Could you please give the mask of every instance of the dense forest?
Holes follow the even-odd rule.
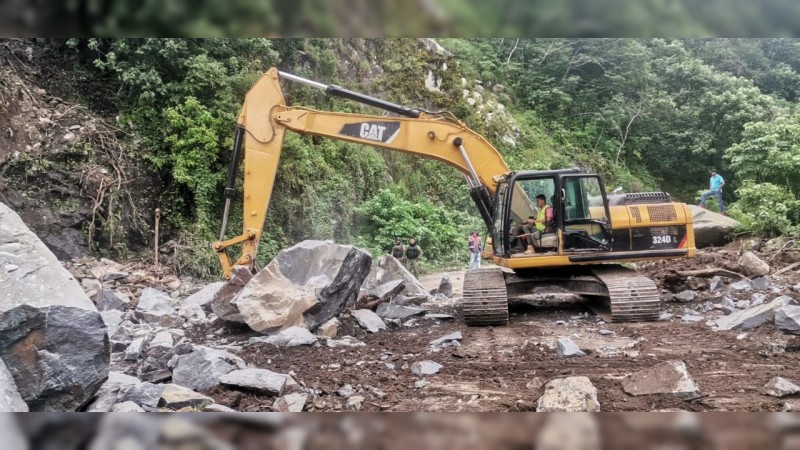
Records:
[[[717,167],[726,180],[725,199],[744,230],[760,235],[797,234],[800,221],[800,114],[796,106],[800,92],[800,40],[780,39],[295,39],[122,39],[16,40],[6,43],[6,63],[43,88],[93,114],[113,131],[113,139],[78,139],[55,156],[43,151],[17,153],[1,166],[0,175],[22,188],[34,171],[103,163],[125,175],[95,206],[90,229],[94,251],[118,255],[150,246],[154,208],[162,209],[162,234],[184,246],[182,270],[205,276],[216,276],[216,258],[208,245],[219,233],[224,179],[230,158],[235,122],[246,90],[270,66],[320,81],[335,84],[409,106],[448,111],[485,136],[501,152],[512,169],[581,168],[603,174],[609,189],[619,186],[629,192],[663,189],[679,200],[694,204],[707,185],[709,168]],[[387,251],[395,237],[417,236],[425,252],[423,267],[463,264],[466,260],[465,236],[481,224],[460,173],[437,162],[392,152],[289,133],[286,140],[261,247],[260,262],[269,261],[281,248],[308,237],[361,245],[375,252]],[[288,103],[317,109],[375,113],[381,112],[295,84],[284,85]],[[228,229],[241,227],[241,211]],[[10,86],[0,81],[0,98]]]

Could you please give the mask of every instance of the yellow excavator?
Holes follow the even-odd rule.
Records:
[[[537,171],[511,171],[498,151],[487,140],[448,113],[437,113],[406,107],[332,85],[324,84],[272,68],[264,74],[248,92],[237,125],[232,158],[225,189],[225,204],[220,239],[212,245],[219,257],[225,278],[230,278],[234,264],[253,268],[277,170],[285,132],[315,135],[433,158],[462,171],[471,196],[488,230],[487,248],[496,267],[468,270],[464,278],[462,312],[467,325],[507,325],[509,302],[525,301],[526,297],[547,292],[562,292],[609,300],[612,321],[639,321],[658,319],[660,295],[654,281],[619,263],[696,256],[691,212],[686,204],[673,202],[668,194],[659,192],[639,193],[607,196],[602,177],[576,169]],[[385,110],[393,115],[369,115],[323,111],[285,104],[280,80],[295,82],[325,91],[328,95],[344,98]],[[225,231],[242,152],[244,158],[243,233],[225,241]],[[544,230],[522,236],[514,233],[527,219],[541,217],[539,206],[550,209]],[[241,255],[232,265],[227,248],[241,244]],[[520,239],[533,246],[516,246]]]

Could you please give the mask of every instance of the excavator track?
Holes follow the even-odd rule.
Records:
[[[501,268],[487,268],[483,269],[466,270],[463,286],[462,312],[466,325],[472,326],[506,325],[508,321],[508,299],[504,275]]]
[[[593,274],[605,284],[610,298],[611,319],[615,322],[626,322],[649,321],[657,320],[660,312],[660,298],[658,289],[654,281],[633,270],[610,264],[608,267],[597,267],[592,270]]]

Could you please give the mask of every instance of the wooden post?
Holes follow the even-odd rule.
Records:
[[[159,236],[160,216],[160,212],[161,214],[160,208],[155,208],[155,223],[154,246],[154,265],[156,271],[160,270],[159,257]]]

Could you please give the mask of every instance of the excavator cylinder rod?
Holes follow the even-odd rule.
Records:
[[[389,102],[353,91],[334,85],[328,85],[285,72],[279,71],[279,76],[285,79],[307,85],[321,90],[325,90],[328,95],[349,99],[364,104],[372,106],[401,115],[413,118],[420,118],[421,110],[400,105]]]

